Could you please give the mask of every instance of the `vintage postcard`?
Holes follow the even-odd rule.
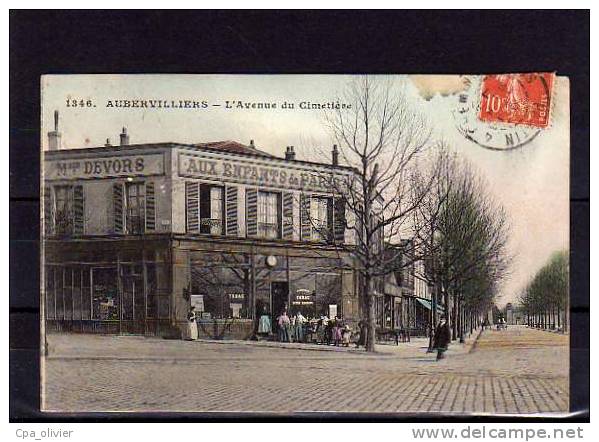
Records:
[[[239,412],[289,414],[310,412],[428,414],[566,414],[569,410],[569,80],[554,71],[484,75],[52,75],[42,77],[42,164],[41,407],[51,412]]]

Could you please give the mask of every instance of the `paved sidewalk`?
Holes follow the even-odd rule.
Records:
[[[487,330],[482,333],[476,346],[452,344],[445,359],[436,362],[434,354],[426,353],[426,339],[415,339],[405,345],[378,345],[376,354],[336,349],[313,351],[236,342],[221,343],[177,341],[132,337],[77,335],[49,335],[50,353],[43,361],[44,391],[42,407],[46,410],[78,412],[107,411],[128,411],[306,413],[317,411],[342,412],[484,414],[489,413],[523,414],[564,412],[568,410],[569,398],[568,372],[569,366],[568,337],[523,327],[510,327],[505,331]]]
[[[376,343],[376,353],[367,353],[363,347],[357,348],[353,343],[349,347],[308,343],[293,343],[274,341],[235,340],[231,339],[217,340],[199,339],[195,341],[167,340],[155,337],[147,337],[126,335],[49,334],[47,338],[48,344],[48,358],[53,359],[59,358],[80,359],[193,359],[204,356],[195,350],[203,345],[211,347],[216,346],[228,346],[233,349],[244,347],[344,353],[355,354],[367,357],[391,356],[396,357],[414,357],[427,351],[429,341],[427,337],[412,337],[410,342],[400,342],[398,346],[393,342]],[[455,341],[448,347],[447,356],[469,353],[480,331],[476,331],[463,345]],[[159,352],[154,351],[157,347],[161,348]]]

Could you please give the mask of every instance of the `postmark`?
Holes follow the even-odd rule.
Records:
[[[457,129],[467,139],[483,147],[494,150],[511,150],[522,146],[530,142],[549,126],[551,111],[551,97],[554,80],[554,73],[542,73],[540,74],[510,74],[464,77],[465,89],[457,95],[457,101],[453,114]]]

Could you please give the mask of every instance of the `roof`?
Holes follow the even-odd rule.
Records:
[[[150,149],[171,148],[177,148],[202,150],[227,153],[238,155],[250,156],[281,161],[288,161],[284,158],[280,157],[268,153],[258,149],[251,144],[245,145],[235,141],[228,140],[224,141],[203,142],[192,144],[170,142],[148,143],[103,146],[79,148],[70,148],[54,150],[43,150],[45,159],[50,159],[55,156],[69,155],[85,155],[99,153],[104,154],[108,153],[125,152]],[[292,163],[313,166],[317,166],[348,171],[357,172],[352,166],[338,165],[334,166],[328,163],[294,159]]]
[[[207,142],[194,144],[195,147],[201,148],[205,148],[229,152],[243,154],[247,154],[256,156],[260,156],[268,158],[278,158],[273,155],[260,150],[253,146],[253,140],[250,145],[245,145],[235,141],[227,140],[223,141]]]

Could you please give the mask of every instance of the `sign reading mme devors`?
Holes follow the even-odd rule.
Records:
[[[116,156],[93,158],[72,159],[62,160],[47,160],[44,164],[44,172],[46,180],[70,179],[81,179],[100,178],[156,175],[164,173],[164,160],[162,154],[142,154],[138,155]]]
[[[317,191],[331,191],[330,183],[331,177],[323,173],[293,169],[289,167],[272,166],[233,160],[209,158],[179,153],[179,175],[186,177],[214,179],[230,182],[235,182],[253,185],[271,186],[275,187]]]

